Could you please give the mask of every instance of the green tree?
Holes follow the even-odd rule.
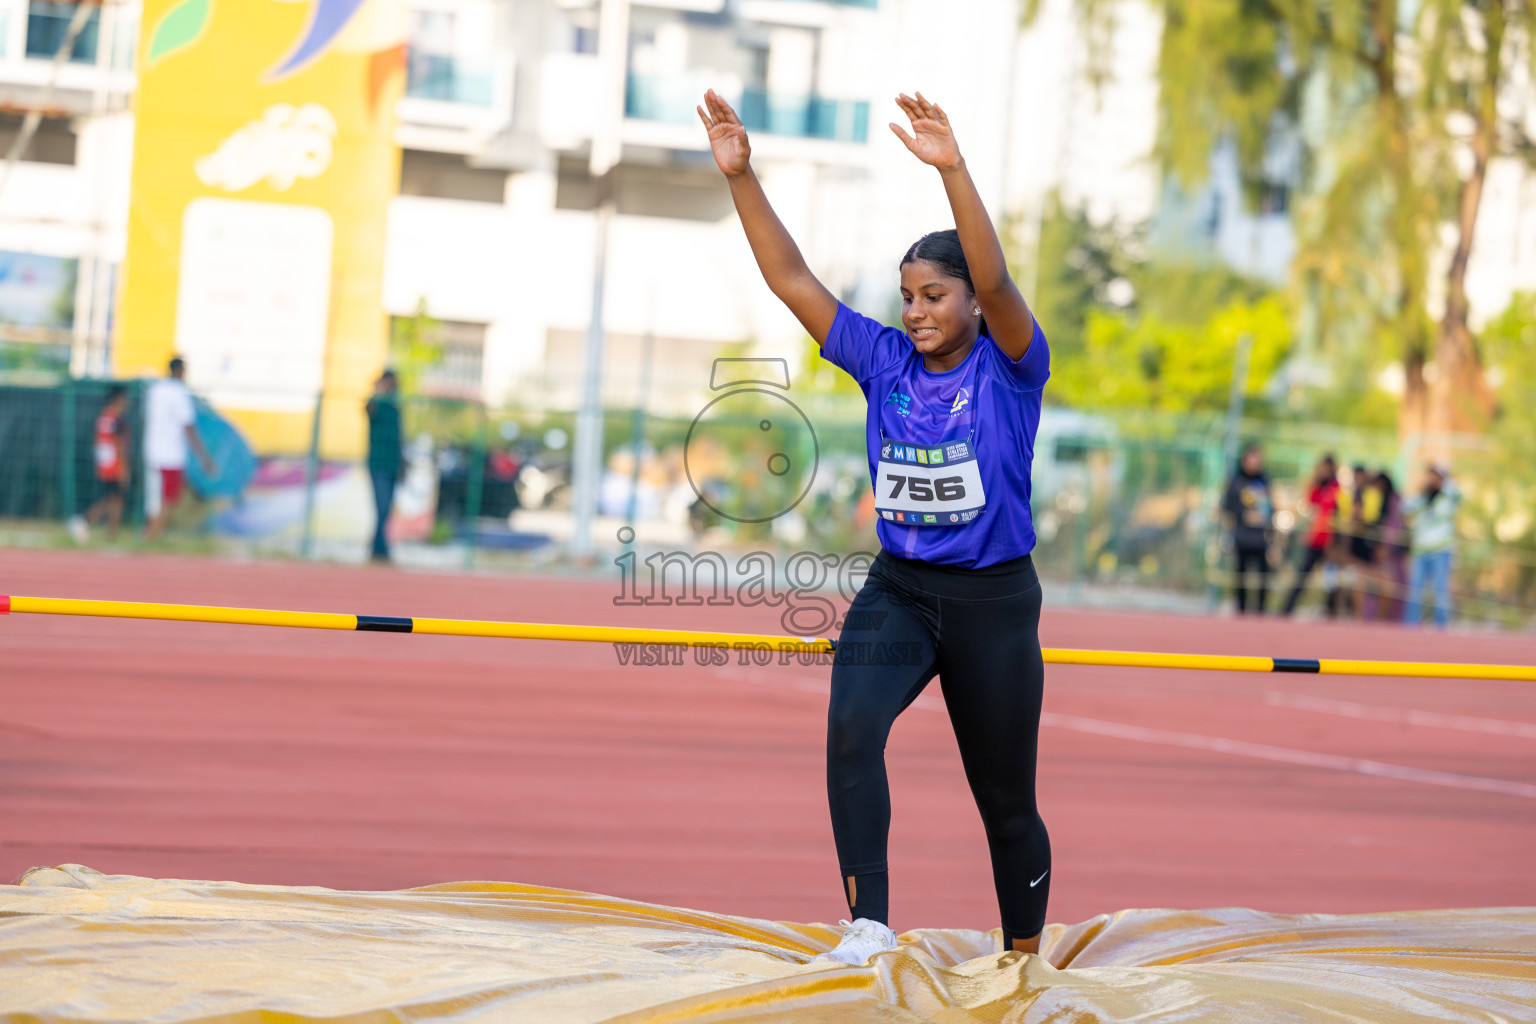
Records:
[[[1048,196],[1039,232],[1038,270],[1019,265],[1014,273],[1036,283],[1031,303],[1052,345],[1053,376],[1047,399],[1081,407],[1150,408],[1171,411],[1226,409],[1238,337],[1246,333],[1256,339],[1248,376],[1250,394],[1259,397],[1290,348],[1291,330],[1283,301],[1273,288],[1214,262],[1201,264],[1150,248],[1146,228],[1093,223],[1083,210],[1069,208],[1056,195]]]
[[[1533,0],[1428,0],[1407,6],[1392,0],[1162,0],[1158,157],[1165,168],[1187,184],[1204,179],[1212,147],[1224,139],[1235,145],[1251,197],[1263,182],[1266,149],[1277,131],[1293,133],[1304,145],[1304,181],[1292,214],[1299,242],[1292,302],[1308,311],[1304,345],[1316,345],[1345,365],[1380,362],[1381,352],[1359,353],[1390,345],[1405,367],[1406,391],[1399,419],[1402,432],[1475,426],[1491,407],[1479,355],[1469,328],[1465,278],[1489,161],[1496,156],[1528,153],[1531,144],[1498,104],[1533,55]],[[1424,304],[1431,287],[1431,264],[1442,226],[1453,236],[1442,282],[1446,307],[1438,325],[1430,323]],[[1432,358],[1439,372],[1432,382],[1423,369]],[[1101,0],[1080,0],[1085,10],[1102,9]]]
[[[1053,354],[1068,357],[1082,340],[1090,309],[1115,310],[1123,307],[1128,301],[1116,302],[1116,290],[1132,286],[1129,279],[1145,256],[1145,232],[1142,228],[1093,223],[1084,210],[1066,206],[1057,192],[1046,195],[1035,246],[1026,246],[1019,237],[1024,224],[1017,222],[1005,223],[1003,234],[1015,255],[1009,268],[1017,280],[1033,282],[1033,293],[1027,297],[1053,348]]]
[[[1057,397],[1079,407],[1119,406],[1164,411],[1217,411],[1227,407],[1239,339],[1246,335],[1252,338],[1247,393],[1257,398],[1287,355],[1291,336],[1283,304],[1273,295],[1254,303],[1235,300],[1202,323],[1177,322],[1152,313],[1134,317],[1094,309],[1089,313],[1080,357],[1056,362],[1051,386]]]
[[[415,396],[420,394],[422,378],[426,371],[439,364],[445,355],[441,339],[441,322],[428,315],[426,302],[424,298],[418,301],[415,313],[409,317],[394,317],[391,323],[390,362],[398,377],[401,394]]]

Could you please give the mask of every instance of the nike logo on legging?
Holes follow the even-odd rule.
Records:
[[[1047,871],[1029,884],[1031,888],[1036,887],[1048,874],[1050,869],[1048,867]]]

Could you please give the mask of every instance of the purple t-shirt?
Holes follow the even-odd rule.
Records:
[[[898,557],[969,568],[980,568],[1028,555],[1036,545],[1030,505],[1032,454],[1041,411],[1042,389],[1049,375],[1049,349],[1037,322],[1028,352],[1016,363],[984,333],[959,367],[944,373],[929,372],[907,334],[863,316],[841,304],[821,355],[856,378],[868,401],[866,440],[872,480],[876,479],[882,440],[928,447],[969,438],[975,450],[987,504],[975,521],[953,526],[908,526],[881,518],[876,525],[882,548]]]

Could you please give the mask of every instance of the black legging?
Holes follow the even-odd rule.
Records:
[[[1288,616],[1292,614],[1304,590],[1310,575],[1317,566],[1325,562],[1329,549],[1307,547],[1297,568],[1295,582],[1287,597],[1282,610],[1282,614]],[[1325,589],[1325,613],[1330,618],[1335,615],[1337,602],[1337,588]]]
[[[832,671],[828,743],[829,802],[842,876],[855,876],[859,895],[848,900],[855,915],[884,921],[890,801],[883,751],[894,721],[937,673],[967,776],[987,833],[1006,946],[1041,933],[1045,920],[1051,861],[1048,834],[1036,808],[1035,789],[1037,738],[1043,691],[1043,666],[1038,634],[1042,590],[1029,557],[972,571],[900,559],[881,552],[848,612]]]
[[[1266,609],[1270,568],[1266,549],[1237,546],[1235,550],[1236,561],[1234,585],[1236,608],[1239,614],[1245,613],[1248,608],[1247,598],[1248,590],[1246,576],[1251,568],[1257,575],[1255,611],[1262,615]]]

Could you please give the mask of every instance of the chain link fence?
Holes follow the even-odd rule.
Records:
[[[761,425],[792,419],[759,395],[692,417],[610,408],[604,418],[603,462],[594,532],[600,565],[626,550],[847,553],[878,550],[864,443],[863,402],[843,396],[796,395],[808,436],[782,437]],[[1053,583],[1108,594],[1174,595],[1213,609],[1231,598],[1232,560],[1218,504],[1232,470],[1232,435],[1224,418],[1081,412],[1047,407],[1033,455],[1039,571]],[[409,397],[401,400],[404,460],[388,531],[397,561],[433,567],[524,568],[564,564],[571,535],[573,411],[528,404],[495,409],[469,401]],[[375,519],[372,487],[365,463],[322,458],[316,440],[305,450],[262,454],[240,494],[194,496],[171,526],[165,545],[349,561],[366,559]],[[0,385],[0,519],[9,535],[71,544],[69,526],[102,494],[94,459],[95,421],[114,382],[77,380],[50,386]],[[1536,595],[1536,545],[1524,490],[1514,490],[1503,455],[1483,439],[1460,439],[1455,462],[1465,498],[1452,589],[1457,618],[1518,628],[1529,623]],[[1390,473],[1404,494],[1415,484],[1415,447],[1390,434],[1319,425],[1248,422],[1236,436],[1263,442],[1277,513],[1270,563],[1271,610],[1289,586],[1304,542],[1306,482],[1319,454]],[[1396,615],[1407,583],[1404,571],[1353,564],[1347,554],[1348,522],[1342,522],[1339,552],[1312,578],[1302,607],[1321,609],[1329,589],[1341,614],[1361,614],[1368,593],[1379,616]],[[130,466],[123,534],[117,541],[75,529],[75,543],[143,545],[144,483],[140,469],[146,381],[129,381],[125,414]],[[765,476],[759,430],[787,453],[794,472]]]

